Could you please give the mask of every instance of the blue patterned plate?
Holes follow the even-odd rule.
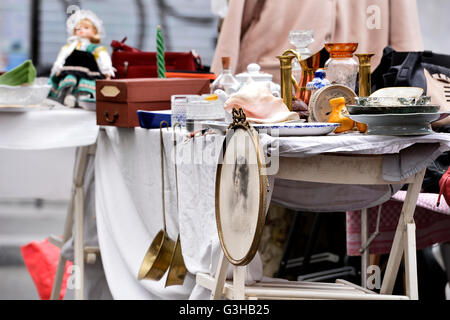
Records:
[[[307,123],[301,122],[283,122],[285,123],[269,124],[252,124],[253,127],[260,132],[275,136],[308,136],[325,135],[330,133],[334,131],[334,130],[341,125],[337,123],[331,123],[311,122]],[[225,122],[219,121],[204,121],[203,124],[204,126],[223,132],[227,130],[229,124]]]
[[[290,123],[268,124],[253,124],[253,127],[260,132],[267,133],[274,136],[310,136],[325,135],[330,133],[334,131],[341,124],[337,123],[307,122],[309,123]]]
[[[339,123],[317,122],[283,122],[279,123],[265,124],[260,124],[252,123],[253,128],[257,130],[262,133],[266,133],[275,136],[318,136],[325,135],[334,131],[334,130],[341,125]],[[229,123],[222,121],[204,121],[203,126],[223,132],[227,130]]]

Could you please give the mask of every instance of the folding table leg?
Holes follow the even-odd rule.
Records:
[[[400,215],[399,220],[390,252],[388,262],[380,291],[381,294],[392,294],[395,282],[403,253],[403,246],[400,244],[403,240],[404,229],[403,218],[403,211]]]
[[[230,264],[228,260],[225,257],[223,252],[221,252],[221,253],[217,267],[215,276],[215,280],[213,288],[210,299],[213,300],[217,300],[221,299],[223,295],[223,291],[227,274],[229,264]]]
[[[74,264],[77,268],[75,276],[80,277],[74,281],[78,284],[75,289],[75,300],[84,300],[84,230],[83,226],[84,222],[84,198],[83,191],[82,187],[77,187],[75,197],[75,201],[74,230]]]
[[[74,235],[75,239],[75,256],[74,258],[75,266],[81,266],[77,271],[76,276],[80,277],[76,282],[81,284],[81,288],[76,288],[75,299],[83,299],[84,291],[84,245],[83,240],[84,236],[83,231],[84,207],[83,190],[84,178],[86,171],[88,154],[95,151],[94,146],[88,146],[78,147],[76,151],[76,155],[72,188],[72,192],[65,224],[63,239],[63,244],[72,236],[72,229],[75,222],[75,231]],[[67,260],[61,255],[60,256],[52,288],[51,299],[55,300],[59,299],[61,286]]]
[[[245,298],[245,284],[246,266],[234,266],[233,273],[233,299],[236,300],[244,300]]]
[[[392,294],[393,289],[400,264],[404,248],[408,245],[408,257],[405,257],[405,267],[409,275],[407,278],[407,288],[411,288],[408,294],[411,299],[418,299],[417,288],[417,275],[416,256],[415,252],[416,248],[415,241],[415,229],[410,226],[408,231],[408,224],[414,224],[413,218],[416,205],[422,184],[425,171],[424,169],[415,175],[414,182],[409,184],[406,196],[399,219],[387,266],[380,293],[383,294]]]
[[[406,228],[406,232],[404,235],[405,239],[404,243],[405,257],[405,266],[406,288],[406,295],[414,300],[418,300],[418,294],[417,271],[416,250],[415,227],[415,223],[407,223]]]
[[[361,210],[361,246],[367,244],[368,238],[368,212],[367,208],[365,208]],[[366,284],[367,276],[367,272],[369,260],[369,248],[365,248],[367,249],[361,254],[361,287],[366,288],[367,288]]]
[[[60,291],[65,269],[66,262],[67,260],[60,254],[59,260],[55,277],[53,285],[50,300],[58,300],[60,296]],[[72,233],[73,221],[74,199],[75,193],[75,189],[72,189],[72,192],[68,209],[65,224],[63,236],[63,244],[71,237]]]

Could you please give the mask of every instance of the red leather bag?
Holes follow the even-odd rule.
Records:
[[[443,195],[445,200],[450,207],[450,167],[443,175],[439,181],[440,190],[436,206],[439,206],[441,197]]]
[[[126,37],[120,42],[114,40],[110,43],[113,50],[111,58],[113,66],[117,71],[115,77],[116,79],[131,78],[157,78],[156,52],[144,52],[125,44]],[[164,52],[166,72],[174,70],[179,71],[199,71],[203,69],[200,57],[192,51],[188,52]]]

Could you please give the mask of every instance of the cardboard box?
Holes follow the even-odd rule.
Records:
[[[210,92],[210,81],[207,79],[161,78],[136,78],[136,79],[96,80],[96,99],[97,125],[109,125],[123,127],[139,127],[139,122],[137,114],[137,110],[170,110],[171,106],[171,96],[178,94],[205,94]]]

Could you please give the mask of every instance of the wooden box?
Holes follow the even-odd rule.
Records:
[[[136,79],[96,80],[96,99],[97,125],[109,125],[121,127],[139,127],[139,122],[137,114],[137,110],[170,110],[171,106],[171,96],[179,94],[202,94],[209,93],[210,87],[210,81],[206,79],[163,78],[165,79],[153,78],[136,78]]]

